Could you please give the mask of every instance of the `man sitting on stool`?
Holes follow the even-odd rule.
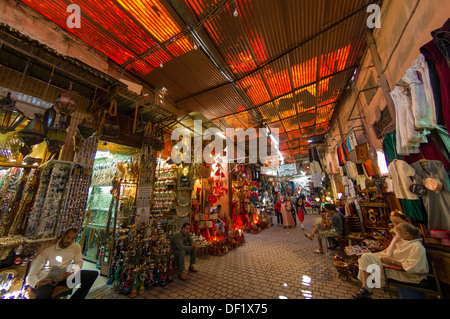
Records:
[[[195,267],[197,246],[193,242],[192,238],[190,234],[191,225],[188,223],[184,223],[180,232],[176,233],[173,237],[171,241],[171,247],[179,266],[180,270],[179,277],[183,280],[187,280],[188,277],[185,271],[185,257],[188,253],[190,256],[190,263],[189,270],[195,272],[199,270]]]
[[[78,229],[69,229],[57,243],[43,250],[37,257],[31,266],[30,271],[27,277],[26,284],[33,288],[35,299],[50,299],[56,287],[65,287],[68,291],[67,280],[75,272],[67,272],[68,266],[72,264],[78,266],[80,270],[83,265],[82,251],[80,245],[74,242],[78,234]],[[98,276],[98,271],[81,270],[74,276],[79,276],[81,285],[71,297],[70,299],[85,299],[88,293]]]

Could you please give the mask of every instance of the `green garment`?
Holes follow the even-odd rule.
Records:
[[[417,200],[400,199],[401,204],[403,208],[405,215],[418,222],[422,223],[426,223],[427,219],[427,216],[426,211],[421,199]]]
[[[387,162],[388,166],[394,159],[403,160],[403,156],[398,154],[396,148],[397,147],[396,140],[396,129],[392,132],[387,134],[386,135],[384,139],[384,148],[386,159],[388,163]]]

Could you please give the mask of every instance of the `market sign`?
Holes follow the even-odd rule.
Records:
[[[279,176],[292,176],[297,174],[297,168],[295,163],[291,163],[293,164],[288,164],[282,165],[277,167],[278,175]]]

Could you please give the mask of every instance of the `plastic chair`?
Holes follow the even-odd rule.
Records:
[[[400,288],[403,296],[408,295],[408,290],[419,292],[429,295],[437,296],[438,299],[443,298],[443,297],[440,285],[435,266],[430,254],[427,251],[426,255],[429,267],[429,272],[426,279],[424,279],[421,283],[417,284],[402,282],[396,280],[390,279],[386,276],[386,269],[392,269],[398,271],[405,271],[399,267],[391,266],[384,266],[383,269],[385,275],[386,281],[386,288],[388,289],[391,300],[392,298],[390,287],[393,286],[397,288]]]

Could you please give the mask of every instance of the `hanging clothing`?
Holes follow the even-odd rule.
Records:
[[[427,219],[427,214],[421,198],[417,200],[399,199],[400,202],[402,207],[403,211],[407,217],[409,217],[418,222],[422,223],[426,223],[428,218]]]
[[[420,154],[412,154],[403,158],[407,163],[411,164],[420,160],[421,159],[435,160],[443,162],[445,168],[448,172],[450,169],[450,162],[447,158],[441,151],[435,141],[430,137],[428,137],[428,143],[424,144],[421,144],[420,149]]]
[[[450,67],[450,19],[448,19],[441,29],[435,30],[431,32],[433,38],[443,55]]]
[[[348,161],[345,165],[348,175],[351,179],[356,180],[356,179],[358,175],[358,171],[354,162]]]
[[[395,196],[399,199],[407,199],[416,200],[420,198],[409,191],[409,186],[412,185],[412,177],[414,177],[416,173],[413,167],[404,161],[395,159],[388,167],[389,176],[392,180],[394,185],[394,190]]]
[[[412,111],[411,98],[411,92],[407,87],[397,86],[391,93],[394,103],[396,112],[397,148],[397,153],[401,155],[406,155],[412,153],[419,153],[419,143],[426,142],[422,133],[416,131],[414,116]]]
[[[434,128],[434,126],[438,125],[437,120],[437,115],[435,99],[431,81],[430,76],[430,70],[426,59],[422,53],[419,57],[413,64],[413,68],[417,71],[420,76],[420,79],[423,83],[423,88],[426,98],[427,103],[430,108],[431,124]]]
[[[436,116],[436,121],[437,125],[441,126],[445,126],[444,117],[442,107],[442,101],[441,86],[438,72],[434,63],[429,58],[425,58],[426,63],[428,67],[430,80],[434,99]]]
[[[447,171],[446,171],[443,162],[430,160],[425,162],[416,162],[411,165],[415,171],[414,181],[423,185],[424,185],[425,180],[430,177],[438,178],[442,182],[443,186],[442,190],[438,192],[429,190],[427,190],[426,194],[422,196],[423,201],[428,217],[428,228],[431,230],[437,230],[450,231],[450,182]]]
[[[450,67],[435,41],[433,39],[429,42],[420,49],[420,52],[434,64],[436,68],[439,77],[441,89],[441,93],[442,111],[446,128],[448,132],[450,129]]]
[[[358,175],[356,179],[357,186],[358,185],[359,185],[361,190],[364,190],[366,187],[366,177],[363,175]]]
[[[397,132],[395,129],[393,132],[386,134],[386,135],[383,142],[383,147],[387,162],[388,166],[394,159],[398,159],[403,160],[403,155],[399,155],[397,152],[397,139],[396,141]]]
[[[322,173],[322,169],[319,163],[320,162],[314,161],[312,162],[310,162],[310,170],[312,174],[317,173]]]
[[[421,74],[418,70],[421,66],[419,60],[414,60],[413,67],[408,69],[403,79],[409,86],[411,94],[411,105],[414,118],[415,128],[419,129],[432,128],[432,112],[430,104],[428,102],[423,80],[418,76]]]
[[[346,162],[343,152],[342,147],[340,144],[338,145],[336,150],[339,163],[339,166],[344,166]]]
[[[322,187],[322,174],[320,173],[314,173],[313,172],[312,177],[313,184],[315,188],[319,188]]]

